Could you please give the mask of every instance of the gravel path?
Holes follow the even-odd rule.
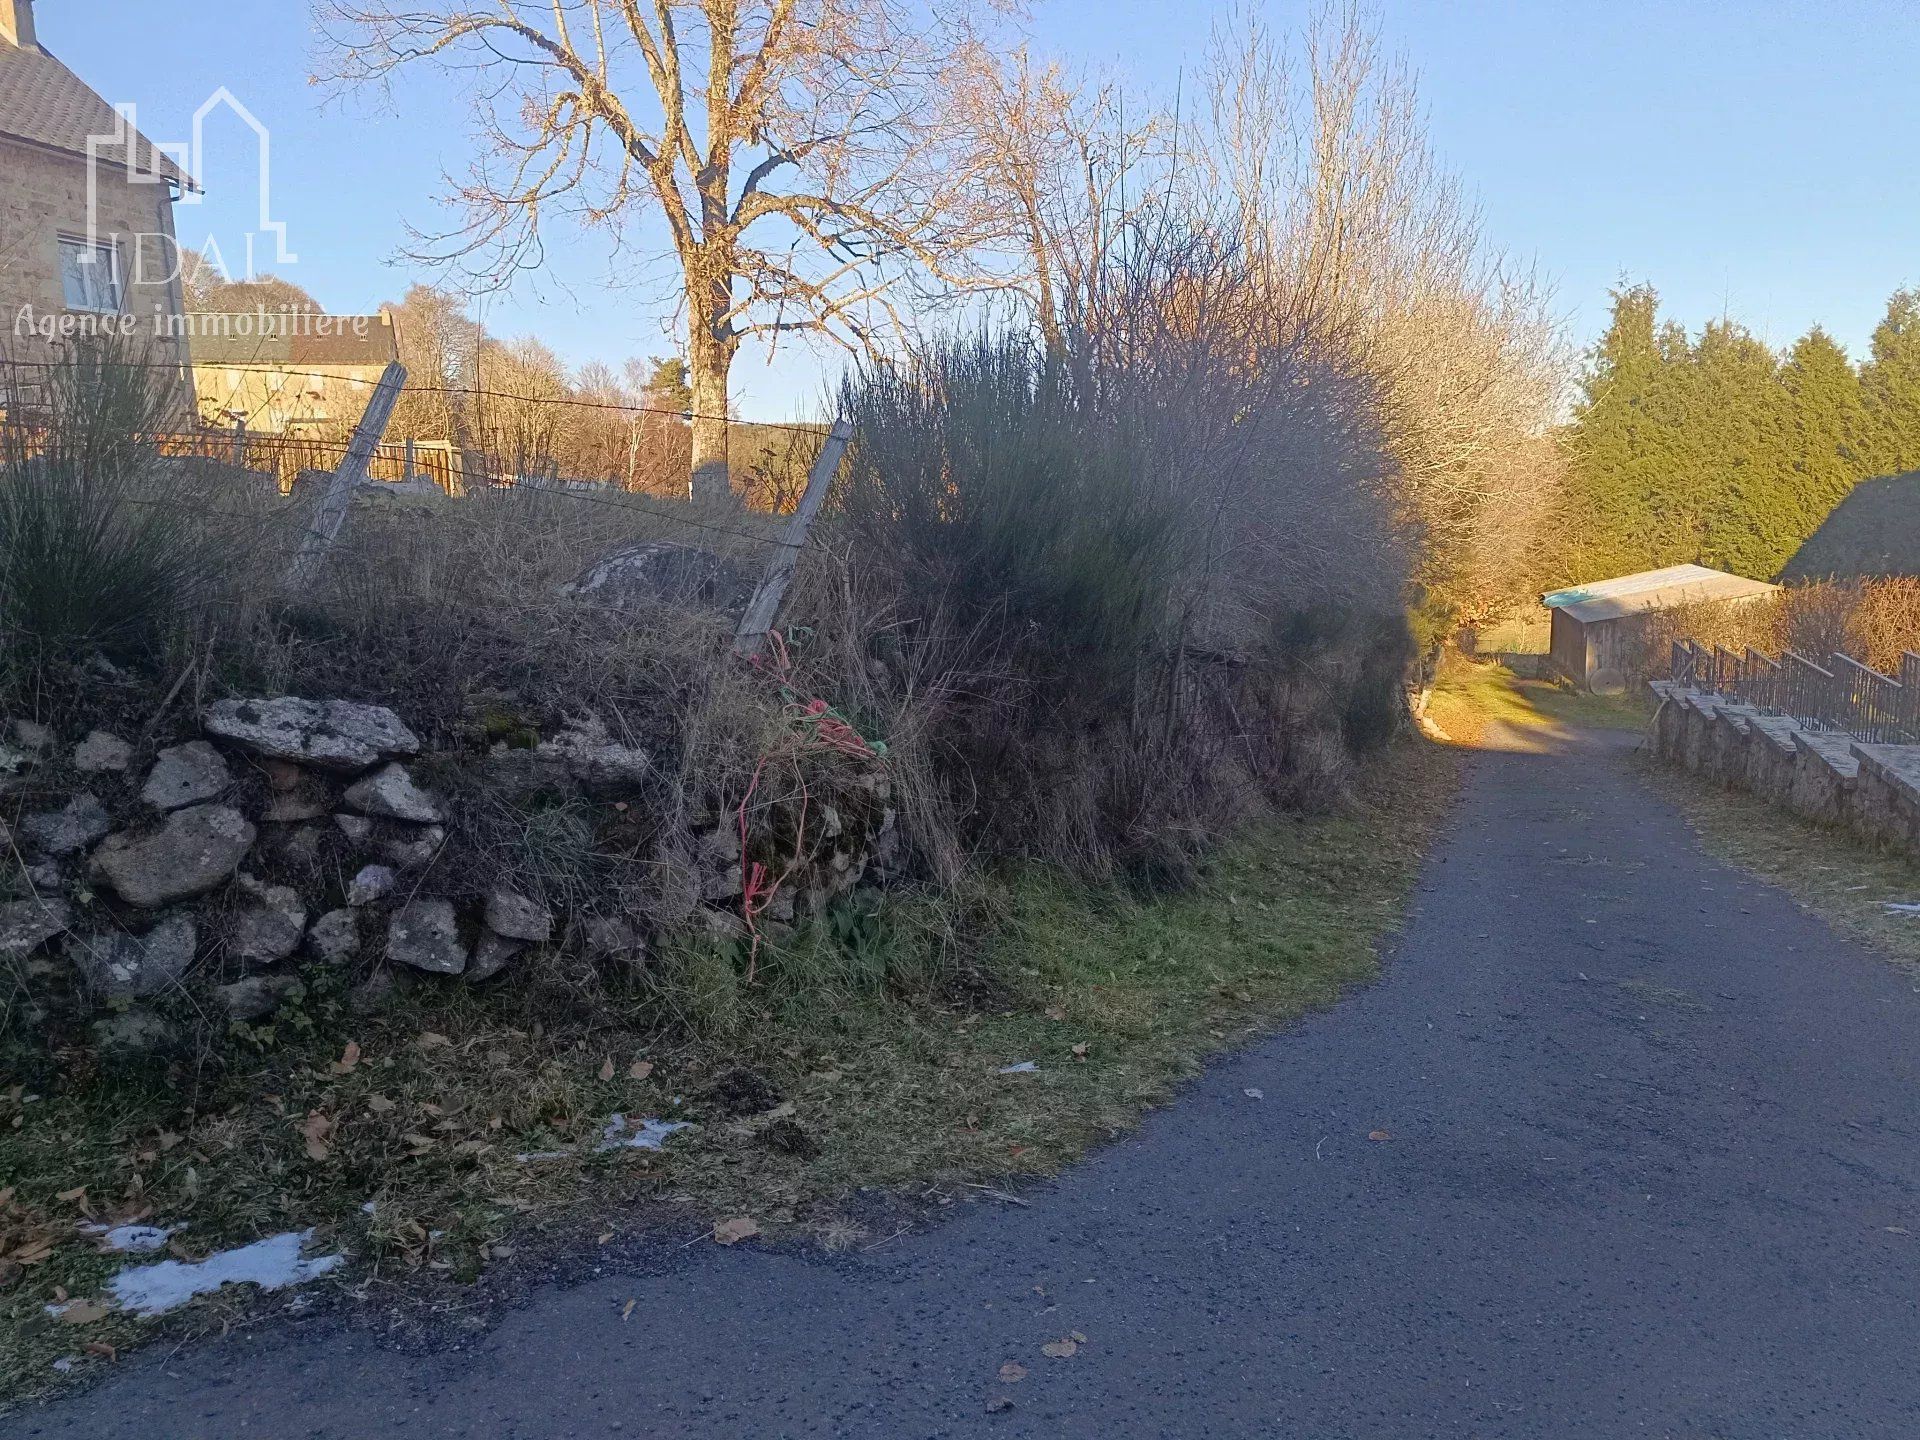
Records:
[[[1920,1434],[1920,1085],[1920,997],[1901,971],[1840,939],[1781,895],[1702,855],[1680,819],[1628,772],[1617,747],[1590,740],[1566,753],[1477,755],[1461,810],[1425,874],[1410,925],[1380,983],[1210,1072],[1131,1137],[1015,1207],[989,1203],[852,1260],[696,1246],[635,1273],[544,1289],[464,1347],[421,1359],[319,1323],[137,1357],[87,1395],[0,1421],[10,1437],[142,1437],[656,1437],[1394,1437],[1910,1437]],[[1078,1334],[1076,1354],[1053,1359],[1040,1347]]]

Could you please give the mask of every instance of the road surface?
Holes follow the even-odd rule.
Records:
[[[1461,808],[1425,873],[1410,922],[1379,983],[1210,1072],[1132,1136],[1016,1206],[986,1204],[852,1259],[699,1246],[625,1273],[545,1289],[456,1350],[405,1355],[323,1321],[134,1357],[90,1393],[0,1419],[0,1434],[65,1439],[475,1437],[1120,1437],[1886,1437],[1920,1436],[1920,998],[1907,974],[1836,936],[1782,895],[1709,858],[1610,745],[1589,739],[1560,754],[1478,754]],[[1054,1359],[1041,1346],[1079,1335],[1073,1355]]]

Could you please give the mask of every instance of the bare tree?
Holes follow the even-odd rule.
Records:
[[[609,232],[623,249],[665,251],[678,262],[693,399],[692,494],[705,499],[729,494],[726,448],[729,369],[744,340],[810,333],[859,350],[875,347],[902,320],[889,291],[908,272],[948,277],[969,242],[956,203],[971,179],[942,138],[935,86],[968,35],[965,24],[930,21],[908,0],[489,0],[314,0],[329,40],[330,78],[348,84],[384,83],[408,65],[431,64],[470,76],[480,157],[450,196],[464,220],[450,235],[423,237],[435,258],[462,263],[475,286],[496,286],[541,262],[545,220],[554,215]],[[657,212],[666,238],[637,223]]]

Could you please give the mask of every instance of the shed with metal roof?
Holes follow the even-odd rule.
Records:
[[[1642,657],[1653,615],[1686,607],[1746,604],[1777,592],[1778,586],[1695,564],[1681,564],[1544,593],[1541,600],[1551,613],[1550,654],[1555,668],[1581,686],[1598,692],[1624,688]]]

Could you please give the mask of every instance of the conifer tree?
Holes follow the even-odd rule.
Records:
[[[1903,473],[1920,468],[1920,293],[1904,288],[1889,298],[1887,312],[1871,337],[1871,355],[1859,376],[1871,433],[1871,462],[1873,474]]]

